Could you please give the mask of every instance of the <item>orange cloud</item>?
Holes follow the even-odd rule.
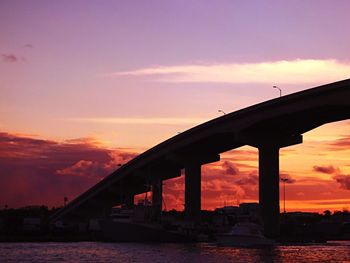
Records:
[[[116,169],[119,164],[124,164],[138,154],[129,149],[106,149],[93,138],[88,138],[69,140],[62,142],[52,141],[5,133],[0,133],[0,176],[1,180],[0,189],[0,200],[12,207],[33,204],[45,204],[51,206],[62,205],[64,195],[71,200],[95,184],[102,178]],[[251,148],[245,147],[222,154],[221,161],[202,166],[202,209],[213,209],[224,204],[236,204],[240,202],[258,201],[258,151]],[[293,162],[291,166],[283,167],[281,177],[288,178],[289,183],[286,187],[287,211],[307,210],[318,211],[340,209],[349,194],[350,182],[350,176],[342,172],[338,166],[330,165],[305,166],[308,171],[298,170]],[[184,176],[164,181],[164,196],[166,208],[182,210],[184,206]],[[300,161],[300,152],[296,151],[284,151],[284,158],[295,156]],[[315,172],[324,176],[315,175],[310,172]]]
[[[346,136],[344,137],[336,140],[336,141],[329,144],[329,149],[335,151],[345,150],[349,150],[350,148],[350,136]]]

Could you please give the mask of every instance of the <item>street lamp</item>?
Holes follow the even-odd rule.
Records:
[[[285,188],[285,184],[288,180],[288,178],[281,178],[281,180],[283,183],[283,192],[284,206],[284,214],[286,214],[286,204],[285,206],[286,197]]]
[[[282,95],[282,91],[278,86],[274,86],[272,87],[279,90],[279,94],[281,98]]]
[[[222,110],[219,110],[217,111],[223,113],[223,115],[227,114]]]
[[[68,201],[68,197],[64,196],[64,208],[66,206]]]

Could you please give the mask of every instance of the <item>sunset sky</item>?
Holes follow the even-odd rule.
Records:
[[[350,78],[350,15],[350,0],[327,1],[198,1],[191,0],[161,1],[32,1],[0,0],[0,206],[19,207],[29,205],[61,206],[65,195],[71,200],[110,173],[120,164],[180,132],[221,115],[218,109],[228,113],[279,96],[278,90],[271,88],[275,85],[281,88],[284,95],[339,80]],[[322,126],[304,135],[304,143],[281,150],[280,175],[290,179],[287,188],[287,211],[317,211],[350,209],[350,120]],[[202,209],[212,209],[225,204],[235,205],[239,202],[258,201],[257,149],[244,147],[221,155],[221,161],[203,167],[202,184]],[[166,182],[164,194],[168,208],[183,209],[183,176]]]

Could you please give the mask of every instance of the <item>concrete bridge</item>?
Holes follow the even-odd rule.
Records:
[[[246,145],[258,148],[259,152],[259,201],[265,234],[269,237],[276,237],[279,233],[279,149],[285,147],[301,143],[303,139],[302,134],[324,124],[350,118],[350,79],[347,79],[267,101],[214,119],[197,126],[173,137],[146,151],[127,163],[71,202],[52,217],[53,221],[67,217],[74,219],[87,218],[107,214],[113,206],[123,204],[132,206],[134,201],[134,195],[152,190],[152,196],[153,210],[160,215],[162,207],[162,181],[182,175],[180,170],[185,169],[185,214],[188,219],[195,221],[199,220],[201,205],[201,165],[220,160],[220,153]]]

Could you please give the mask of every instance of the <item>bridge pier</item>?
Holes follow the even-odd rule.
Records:
[[[259,203],[264,229],[264,233],[266,237],[273,238],[279,236],[280,231],[279,227],[280,225],[279,212],[280,214],[279,197],[279,147],[272,145],[265,145],[259,147]]]
[[[155,178],[152,183],[152,220],[155,221],[160,221],[162,209],[162,180],[159,178]]]
[[[196,222],[200,222],[201,200],[201,164],[194,162],[195,163],[190,163],[185,166],[185,214],[186,218],[192,221]]]
[[[130,194],[132,193],[125,195],[124,204],[125,205],[127,209],[133,209],[134,207],[134,194]]]
[[[200,222],[201,202],[201,166],[204,164],[215,162],[220,160],[220,155],[216,153],[209,153],[205,154],[193,153],[180,161],[184,164],[185,170],[185,215],[186,219],[195,223]]]
[[[297,144],[302,143],[302,136],[300,135],[285,136],[278,134],[267,134],[264,136],[261,135],[257,136],[252,136],[243,138],[245,143],[259,149],[259,205],[264,228],[264,232],[265,236],[272,238],[278,237],[280,233],[280,217],[279,194],[279,149],[285,147]]]
[[[274,238],[279,236],[280,232],[280,217],[279,194],[279,149],[285,147],[302,143],[302,135],[294,134],[291,135],[268,132],[261,132],[260,134],[248,133],[239,135],[235,138],[245,144],[255,147],[259,149],[259,203],[261,216],[264,228],[264,235],[267,237]]]

